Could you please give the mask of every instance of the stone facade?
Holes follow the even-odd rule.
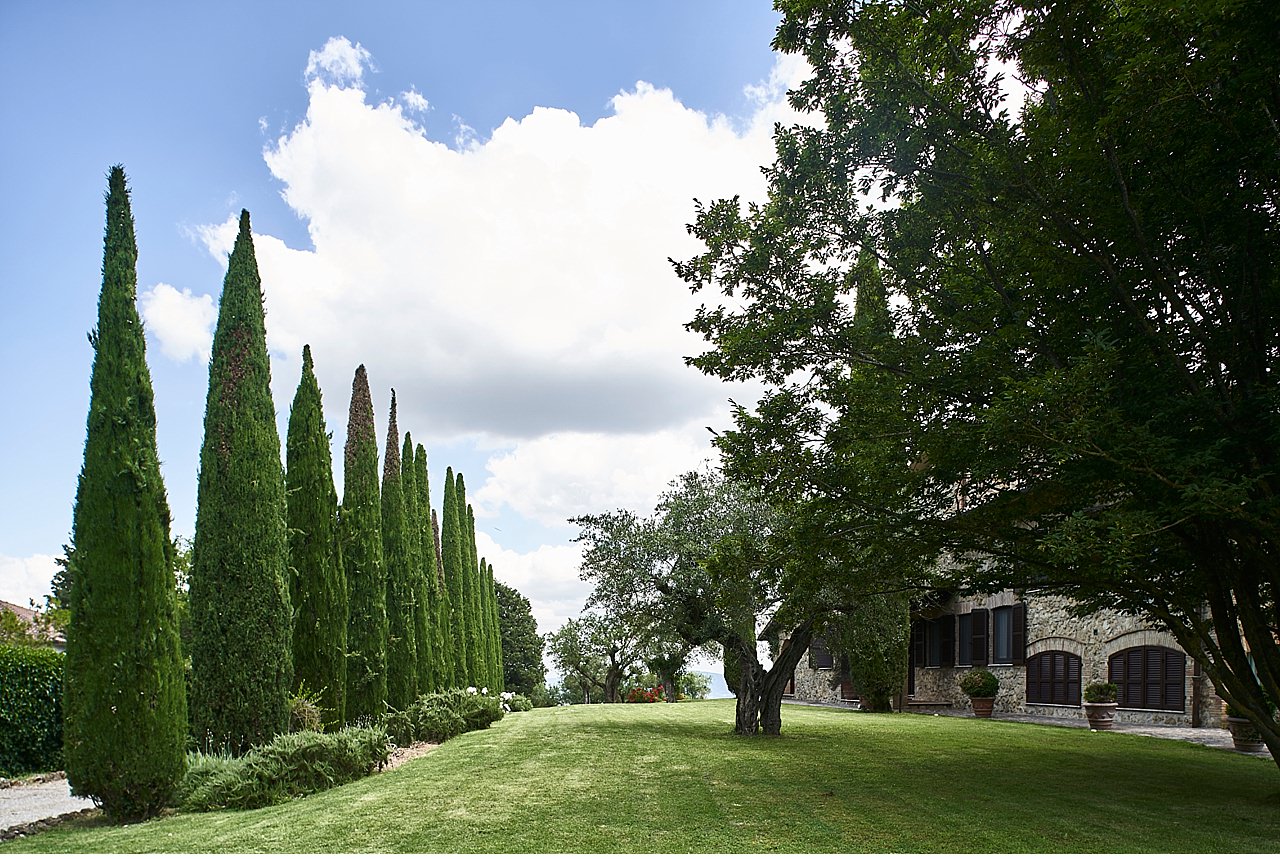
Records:
[[[1080,688],[1096,680],[1107,680],[1111,656],[1134,647],[1163,647],[1183,653],[1170,634],[1150,629],[1134,616],[1109,610],[1077,618],[1071,611],[1071,601],[1061,597],[1006,591],[991,596],[955,599],[941,608],[941,615],[963,615],[978,609],[992,610],[1020,602],[1025,605],[1025,659],[1050,651],[1066,652],[1080,658]],[[1119,708],[1116,723],[1194,727],[1219,726],[1223,704],[1193,658],[1186,657],[1182,710]],[[1027,703],[1027,666],[991,663],[985,667],[1001,681],[994,710],[1067,718],[1084,716],[1080,705]],[[959,687],[959,678],[973,668],[966,663],[948,667],[913,666],[914,690],[907,703],[968,708],[968,700]],[[841,697],[838,683],[832,688],[833,670],[811,668],[807,659],[802,659],[795,673],[795,698],[822,703],[838,703]],[[964,651],[957,646],[952,662],[966,662]]]

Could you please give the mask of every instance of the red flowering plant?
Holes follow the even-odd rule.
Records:
[[[650,688],[636,687],[629,690],[625,698],[626,703],[655,703],[665,700],[665,696],[662,685]]]

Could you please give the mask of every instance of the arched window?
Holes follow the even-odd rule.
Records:
[[[1111,655],[1109,663],[1109,680],[1117,686],[1119,708],[1157,710],[1185,712],[1185,684],[1186,654],[1166,647],[1147,646],[1126,649]]]
[[[1047,651],[1026,658],[1026,703],[1068,705],[1079,705],[1081,696],[1081,660],[1079,656],[1062,651]]]

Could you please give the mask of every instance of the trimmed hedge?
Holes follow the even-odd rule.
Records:
[[[404,711],[389,711],[384,720],[386,728],[393,741],[402,746],[418,741],[440,743],[466,732],[483,729],[503,717],[504,712],[500,698],[465,690],[454,689],[421,696]]]
[[[185,811],[209,811],[221,809],[253,809],[315,793],[362,778],[386,764],[389,754],[387,733],[379,728],[347,728],[331,734],[308,731],[280,735],[270,742],[254,748],[240,758],[194,752],[188,755],[188,770],[179,792],[179,807]]]
[[[14,645],[0,645],[0,777],[12,777],[23,774],[58,770],[63,767],[62,695],[65,655],[49,648]]]

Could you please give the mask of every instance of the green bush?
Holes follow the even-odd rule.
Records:
[[[389,752],[387,732],[379,728],[347,728],[331,734],[308,731],[280,735],[270,742],[254,748],[240,758],[192,753],[188,758],[188,770],[179,792],[179,807],[185,811],[207,811],[221,809],[251,809],[322,791],[364,777],[387,762]]]
[[[404,746],[416,741],[440,743],[466,732],[485,728],[504,716],[502,700],[497,697],[466,690],[454,689],[422,695],[405,710],[388,712],[382,722],[387,733],[395,743]]]
[[[535,705],[529,697],[519,693],[503,693],[507,709],[512,712],[522,712],[531,711]]]
[[[58,770],[63,766],[62,744],[62,690],[65,656],[51,649],[16,645],[0,645],[0,777],[10,777],[26,773]]]
[[[440,743],[466,732],[467,726],[463,716],[440,702],[424,702],[420,699],[414,706],[417,730],[416,738],[422,741]]]
[[[989,671],[982,669],[975,669],[962,676],[959,683],[962,690],[969,698],[990,698],[995,696],[999,686],[998,678]]]
[[[1087,685],[1083,692],[1083,698],[1086,703],[1116,703],[1118,690],[1116,684],[1102,681],[1095,681]]]
[[[324,728],[323,712],[321,702],[322,692],[316,692],[308,690],[305,685],[295,693],[290,695],[288,700],[289,712],[289,729],[291,733],[306,731],[322,732]]]

